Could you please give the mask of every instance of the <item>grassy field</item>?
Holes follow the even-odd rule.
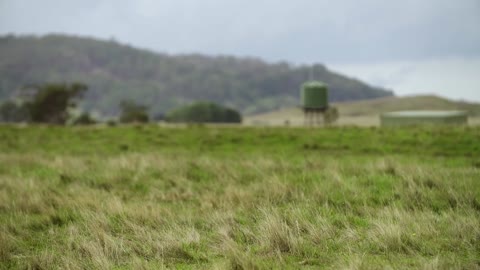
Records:
[[[167,128],[152,126],[90,127],[0,126],[0,268],[8,269],[300,269],[480,269],[480,127],[386,129],[372,128],[329,128],[325,129],[218,127]]]

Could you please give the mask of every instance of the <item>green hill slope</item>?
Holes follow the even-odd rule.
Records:
[[[82,106],[88,110],[97,110],[102,114],[111,115],[117,113],[120,100],[131,99],[149,106],[151,114],[164,113],[174,107],[199,100],[208,100],[230,106],[247,114],[294,106],[298,103],[298,86],[309,77],[310,67],[306,66],[295,67],[286,63],[269,64],[254,58],[212,57],[193,55],[172,56],[138,49],[112,41],[102,41],[93,39],[58,35],[51,35],[43,37],[26,36],[22,37],[6,36],[0,38],[0,100],[13,97],[18,94],[18,90],[25,85],[45,82],[80,81],[89,85],[90,89]],[[330,71],[321,65],[314,65],[314,73],[316,78],[329,84],[331,88],[331,98],[335,101],[355,100],[391,96],[391,92],[369,86],[357,80],[350,79]]]
[[[365,100],[349,102],[337,102],[332,105],[339,109],[340,117],[340,124],[374,125],[378,124],[378,115],[384,112],[406,110],[461,110],[468,111],[471,117],[480,117],[480,104],[449,100],[438,96],[425,95],[425,96],[392,97],[388,97],[369,100]],[[251,116],[245,119],[247,123],[272,124],[276,125],[283,124],[287,121],[293,124],[299,124],[303,122],[303,112],[298,108],[289,108]]]
[[[356,116],[377,115],[384,112],[404,110],[461,110],[468,111],[471,116],[480,116],[480,104],[476,103],[470,103],[459,101],[454,101],[437,96],[425,95],[423,96],[393,97],[382,98],[370,100],[351,102],[344,102],[335,104],[340,110],[341,114],[347,116]]]

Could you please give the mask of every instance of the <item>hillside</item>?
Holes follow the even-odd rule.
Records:
[[[148,106],[152,115],[163,113],[177,106],[197,100],[207,100],[217,102],[240,110],[246,114],[258,113],[298,105],[298,88],[301,83],[308,79],[311,67],[307,66],[293,66],[287,63],[270,64],[254,58],[236,58],[224,56],[213,57],[198,55],[188,55],[172,56],[134,48],[112,40],[104,41],[86,38],[58,35],[50,35],[45,37],[24,36],[20,37],[6,36],[0,38],[0,100],[14,98],[22,87],[26,85],[46,82],[79,81],[87,84],[90,88],[81,107],[91,111],[97,111],[103,115],[116,114],[120,100],[131,99]],[[369,86],[357,80],[351,79],[332,72],[322,65],[314,65],[315,78],[330,84],[332,101],[341,101],[365,99],[391,96],[392,92]]]
[[[378,123],[378,115],[384,112],[406,110],[461,110],[468,111],[471,117],[480,117],[480,104],[449,100],[438,96],[425,95],[425,96],[389,97],[367,100],[347,102],[334,102],[332,105],[338,108],[340,115],[340,124],[375,125]],[[298,108],[288,108],[251,116],[246,119],[247,123],[253,124],[257,123],[278,125],[288,121],[293,124],[298,124],[303,122],[303,112]]]

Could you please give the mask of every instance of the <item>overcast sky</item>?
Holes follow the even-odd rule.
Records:
[[[480,72],[480,0],[407,0],[397,1],[375,0],[255,0],[87,0],[75,1],[61,0],[0,0],[0,34],[11,33],[65,33],[107,38],[113,37],[120,42],[161,52],[178,53],[204,53],[213,55],[222,54],[259,57],[271,61],[285,60],[294,63],[306,63],[319,62],[354,77],[358,77],[374,84],[391,87],[398,93],[403,94],[428,92],[458,98],[480,100],[480,75],[476,76],[475,69]],[[436,89],[444,85],[456,85],[455,81],[469,90]],[[437,78],[431,68],[443,75]],[[455,64],[451,77],[452,66],[446,67],[450,63]],[[423,75],[427,70],[428,76]]]

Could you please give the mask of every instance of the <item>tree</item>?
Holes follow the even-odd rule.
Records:
[[[96,124],[97,122],[89,113],[85,112],[84,112],[77,117],[70,123],[73,125],[89,125]]]
[[[128,123],[135,122],[145,123],[149,121],[149,117],[147,112],[148,108],[147,106],[135,104],[133,101],[122,101],[120,105],[121,111],[120,122],[124,123]]]
[[[174,110],[167,114],[166,120],[172,122],[178,122],[201,123],[240,123],[242,120],[240,113],[230,108],[227,108],[214,103],[208,102],[198,102],[188,106],[182,107]]]
[[[23,106],[12,101],[5,101],[0,107],[0,121],[5,122],[15,123],[16,122],[28,122],[30,118],[28,110]]]
[[[70,115],[68,111],[70,108],[77,107],[76,98],[81,97],[83,93],[87,90],[87,86],[81,83],[63,84],[48,83],[40,86],[34,86],[35,93],[32,99],[26,102],[24,106],[28,110],[31,122],[58,124],[65,124]]]
[[[330,125],[334,123],[338,120],[339,116],[339,113],[337,108],[335,107],[329,107],[325,113],[324,114],[324,121],[326,125]]]

